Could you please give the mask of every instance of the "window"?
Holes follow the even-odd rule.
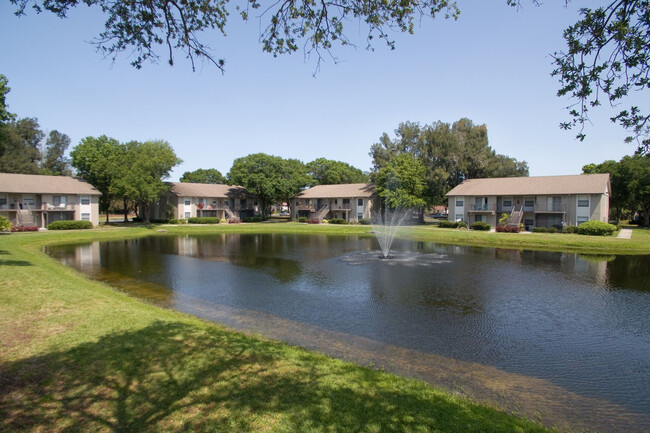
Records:
[[[476,215],[475,217],[475,221],[478,222],[484,221],[483,220],[483,216],[481,215]]]
[[[524,206],[528,208],[530,208],[534,207],[534,198],[526,197],[525,199]]]
[[[589,207],[589,197],[587,196],[578,196],[578,207]]]
[[[362,212],[358,212],[357,217],[357,219],[363,219],[363,214]]]
[[[191,217],[191,212],[185,212],[185,219],[187,219]]]
[[[35,200],[34,196],[23,196],[23,203],[27,205],[33,206],[35,204]]]
[[[344,205],[347,204],[349,205],[350,203],[350,199],[343,199],[343,203]]]
[[[580,224],[584,223],[588,221],[588,217],[578,217],[577,220],[577,225],[582,225]]]
[[[240,202],[240,204],[242,208],[246,208],[247,202],[247,200],[245,199],[241,199]]]
[[[7,195],[0,195],[0,206],[6,206],[7,204]]]
[[[191,204],[191,199],[188,197],[184,199],[184,205],[186,206],[190,206]]]
[[[82,196],[80,200],[80,204],[83,205],[90,205],[90,197],[86,196]]]
[[[504,197],[503,200],[503,208],[512,207],[512,197]]]
[[[67,197],[65,196],[53,196],[52,204],[56,207],[65,207]]]
[[[463,207],[464,205],[464,200],[462,199],[456,199],[456,206],[459,207]]]
[[[84,221],[90,221],[90,213],[81,213],[81,220]]]
[[[362,206],[364,205],[363,200],[364,199],[360,198],[358,200],[358,206]]]

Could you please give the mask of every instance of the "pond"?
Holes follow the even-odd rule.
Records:
[[[159,235],[140,239],[49,247],[46,252],[59,260],[130,294],[161,305],[339,357],[441,385],[453,391],[551,425],[607,431],[650,431],[650,256],[583,256],[578,254],[437,245],[429,242],[395,241],[392,259],[381,260],[376,239],[356,236],[219,234],[195,236]]]

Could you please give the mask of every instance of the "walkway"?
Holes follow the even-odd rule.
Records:
[[[624,228],[622,228],[619,233],[617,237],[617,238],[624,239],[631,239],[632,231],[632,229]]]

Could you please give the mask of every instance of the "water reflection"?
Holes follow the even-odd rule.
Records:
[[[359,341],[372,342],[378,353],[367,357],[381,359],[387,366],[400,364],[399,371],[432,371],[416,375],[438,384],[441,370],[417,364],[435,359],[455,363],[469,376],[459,382],[471,389],[473,371],[487,369],[481,383],[495,371],[514,375],[507,389],[515,395],[523,377],[536,378],[556,388],[548,398],[557,400],[557,389],[564,389],[576,401],[596,402],[603,419],[635,419],[619,431],[650,431],[650,323],[649,256],[581,256],[577,254],[437,245],[429,242],[396,241],[393,245],[394,260],[380,260],[376,242],[371,238],[295,235],[222,234],[206,236],[157,236],[133,240],[51,248],[48,252],[71,266],[132,293],[169,307],[250,329],[272,336],[279,320],[303,334],[281,338],[336,355],[330,336],[322,343],[322,333],[329,333],[342,340],[335,344],[353,348]],[[228,317],[257,316],[256,321]],[[549,405],[549,417],[559,409]],[[387,352],[396,353],[393,361],[386,357]],[[444,383],[454,389],[452,377]],[[476,389],[471,395],[483,395]]]

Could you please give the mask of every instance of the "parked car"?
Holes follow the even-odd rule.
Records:
[[[431,218],[440,219],[446,219],[448,218],[448,214],[443,212],[436,212],[438,213],[433,213],[429,216],[431,216]]]

